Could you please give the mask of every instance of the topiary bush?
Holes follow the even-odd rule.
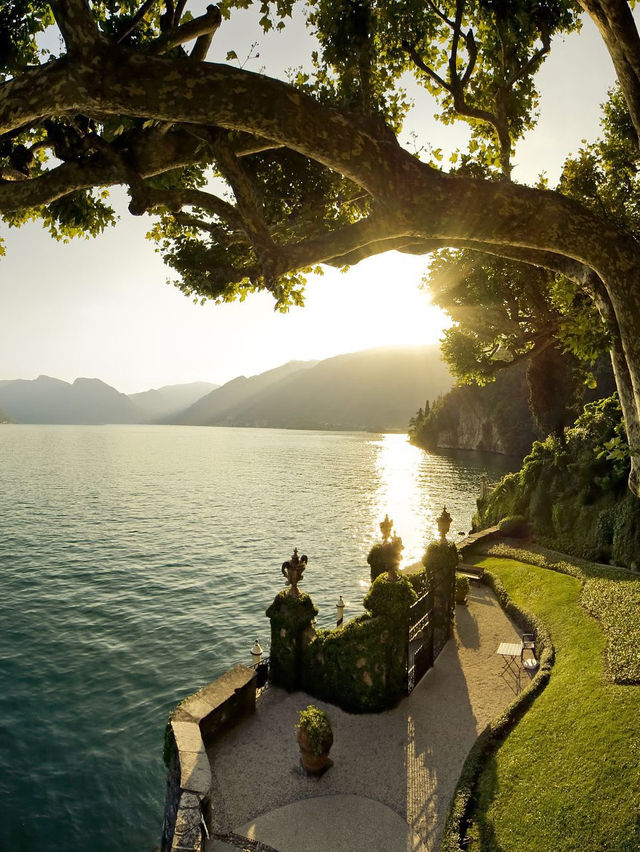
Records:
[[[403,577],[395,579],[386,574],[379,575],[372,585],[363,602],[366,609],[370,611],[373,616],[379,616],[388,619],[398,626],[407,625],[409,607],[417,600],[417,595],[411,583]]]
[[[389,540],[375,544],[371,549],[367,557],[367,561],[370,567],[370,572],[371,582],[375,581],[380,574],[397,569],[400,563],[403,546],[402,540],[399,536],[394,536]]]
[[[499,522],[498,527],[500,531],[504,536],[516,538],[527,538],[530,533],[530,528],[527,519],[522,515],[512,515],[504,518]]]
[[[455,570],[459,562],[459,555],[455,544],[451,542],[445,541],[443,542],[431,542],[428,546],[422,560],[424,566],[428,575],[435,578],[441,576]]]

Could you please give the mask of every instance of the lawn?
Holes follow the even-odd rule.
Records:
[[[640,686],[614,683],[610,672],[617,667],[611,656],[612,640],[624,659],[624,618],[640,619],[638,611],[620,606],[600,607],[609,638],[609,657],[605,657],[607,639],[600,624],[582,607],[583,579],[510,559],[487,557],[478,562],[500,579],[515,604],[539,617],[550,631],[557,655],[550,682],[486,765],[481,776],[468,849],[478,852],[638,852],[640,848]],[[617,600],[621,593],[617,580],[604,577],[597,591],[602,600]],[[637,592],[636,580],[627,586],[632,595]]]

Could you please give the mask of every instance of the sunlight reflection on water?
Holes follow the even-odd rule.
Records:
[[[0,801],[5,805],[0,826],[0,849],[40,852],[84,852],[89,836],[93,852],[137,852],[154,847],[160,830],[165,779],[161,758],[164,720],[175,703],[247,656],[256,634],[267,651],[269,630],[264,610],[283,585],[280,566],[296,546],[310,557],[302,586],[319,609],[318,626],[333,626],[339,593],[348,603],[345,620],[359,613],[370,581],[366,553],[380,537],[379,523],[388,511],[405,545],[404,564],[417,561],[436,532],[435,519],[445,503],[454,518],[450,537],[468,529],[483,472],[494,480],[509,467],[507,461],[471,453],[432,455],[409,445],[406,435],[183,427],[87,427],[3,426],[0,432],[0,532],[0,570],[4,579],[0,606],[0,762],[7,770],[0,778]],[[38,812],[33,809],[33,789],[38,790]]]

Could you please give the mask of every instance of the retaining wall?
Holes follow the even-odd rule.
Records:
[[[255,711],[256,691],[256,674],[253,668],[238,665],[181,702],[172,714],[167,727],[167,746],[170,756],[161,851],[166,852],[202,852],[204,845],[204,824],[209,821],[211,774],[206,749],[221,732],[225,731]]]

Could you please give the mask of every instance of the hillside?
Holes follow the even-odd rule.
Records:
[[[98,379],[78,378],[72,384],[43,375],[34,380],[10,380],[0,381],[0,405],[10,419],[18,423],[78,424],[131,423],[140,421],[140,412],[132,401],[125,395]]]
[[[265,391],[279,382],[300,371],[305,371],[314,366],[317,362],[292,361],[279,367],[249,378],[240,376],[211,392],[185,410],[170,418],[165,418],[163,422],[182,425],[211,425],[225,422],[224,418],[231,416],[231,412],[252,397]],[[238,425],[234,423],[226,425]]]
[[[184,410],[209,393],[220,386],[207,382],[194,382],[183,384],[169,385],[146,391],[128,395],[139,411],[142,417],[151,421],[164,419]]]
[[[446,367],[441,361],[438,346],[423,347],[389,347],[337,356],[317,363],[289,370],[289,375],[275,371],[249,379],[235,380],[210,394],[186,412],[178,422],[205,425],[245,426],[308,429],[390,431],[406,429],[409,414],[422,404],[427,397],[435,397],[447,391],[453,384]],[[266,388],[263,380],[269,378]]]
[[[615,396],[587,404],[573,428],[566,430],[563,443],[554,435],[534,444],[520,471],[507,475],[485,501],[478,501],[478,513],[474,519],[474,528],[479,529],[492,525],[509,516],[524,516],[528,521],[536,540],[552,548],[590,560],[613,563],[637,568],[640,549],[640,502],[626,486],[630,467],[629,452],[618,400]]]

